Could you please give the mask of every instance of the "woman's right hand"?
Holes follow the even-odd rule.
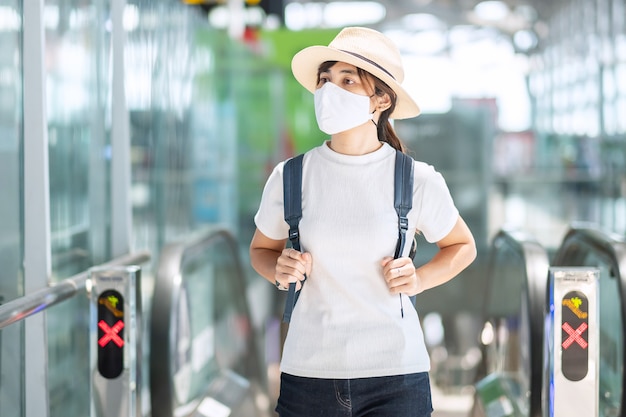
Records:
[[[307,277],[311,273],[312,261],[311,253],[302,253],[292,248],[285,248],[277,260],[275,278],[276,286],[281,290],[287,290],[290,283],[296,283],[296,290],[300,290]]]

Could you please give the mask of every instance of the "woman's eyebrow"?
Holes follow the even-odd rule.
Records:
[[[355,70],[349,69],[343,69],[339,71],[339,74],[343,74],[356,75],[357,72]],[[330,74],[332,73],[331,69],[327,69],[329,70],[321,71],[320,70],[319,75],[326,74]]]

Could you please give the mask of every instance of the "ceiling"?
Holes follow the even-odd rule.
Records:
[[[481,0],[380,0],[387,7],[387,15],[383,24],[389,24],[399,20],[404,16],[408,14],[419,13],[428,13],[433,14],[451,25],[480,23],[480,19],[474,14],[474,8]],[[529,6],[536,11],[537,19],[546,22],[565,1],[553,0],[502,0],[503,3],[507,4],[512,12],[526,8]],[[501,22],[492,22],[493,25],[501,25],[504,27],[507,23],[513,26],[512,22],[499,21]]]
[[[500,33],[513,38],[518,32],[523,31],[535,38],[535,49],[541,42],[541,38],[547,36],[548,24],[551,17],[570,0],[501,0],[500,2],[507,6],[507,15],[492,19],[481,18],[474,6],[480,3],[498,3],[493,1],[481,2],[481,0],[376,0],[386,8],[385,17],[376,23],[368,23],[367,26],[386,31],[394,30],[412,33],[433,29],[432,27],[423,27],[414,20],[405,19],[406,16],[417,15],[421,16],[428,15],[435,16],[439,21],[440,26],[437,30],[446,31],[456,26],[468,26],[494,28]],[[293,3],[307,4],[311,1],[318,3],[330,3],[334,1],[353,2],[368,0],[283,0],[286,4]]]

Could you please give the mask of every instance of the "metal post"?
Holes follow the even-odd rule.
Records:
[[[131,164],[130,155],[131,143],[130,138],[129,115],[126,103],[126,96],[124,70],[124,51],[126,40],[126,35],[123,23],[124,8],[126,4],[126,0],[111,0],[111,12],[112,34],[111,38],[112,58],[112,106],[111,110],[112,116],[111,139],[112,154],[111,167],[111,235],[112,255],[116,257],[129,252],[131,246],[132,226],[132,207],[130,199],[131,179]]]
[[[599,413],[599,326],[598,286],[599,274],[598,268],[580,267],[552,267],[549,273],[550,296],[549,300],[550,312],[549,316],[547,341],[549,349],[549,381],[546,387],[549,391],[549,416],[581,415],[592,417],[597,417]]]
[[[127,267],[98,267],[90,269],[91,288],[91,335],[90,339],[91,353],[92,417],[141,417],[141,394],[140,343],[141,339],[140,268],[136,266]]]
[[[24,240],[24,295],[29,294],[47,286],[51,273],[48,142],[48,134],[46,108],[45,32],[43,19],[44,0],[23,1],[23,109],[24,144],[23,149],[23,208]],[[48,350],[46,316],[45,312],[28,318],[24,323],[23,362],[24,382],[23,386],[25,417],[49,417],[48,370]]]

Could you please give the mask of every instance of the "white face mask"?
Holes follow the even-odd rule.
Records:
[[[321,131],[330,135],[348,130],[365,123],[373,118],[373,113],[369,112],[370,102],[370,97],[357,94],[348,91],[330,82],[326,82],[323,86],[315,91],[314,96],[315,110],[317,122]]]

